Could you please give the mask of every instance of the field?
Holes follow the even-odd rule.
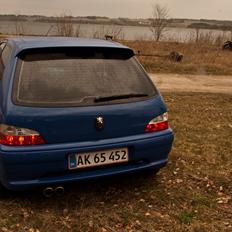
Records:
[[[56,197],[49,199],[43,198],[40,192],[25,193],[0,200],[0,231],[28,231],[32,232],[47,231],[110,231],[186,231],[197,232],[232,231],[232,168],[232,122],[231,118],[232,106],[232,95],[201,93],[178,93],[164,92],[163,95],[169,107],[170,121],[175,133],[175,140],[174,147],[170,155],[170,162],[161,172],[156,175],[139,174],[79,184],[75,186],[67,186],[66,193],[63,197]]]
[[[169,43],[161,42],[139,41],[123,41],[124,44],[134,49],[136,54],[140,50],[140,54],[151,55],[159,55],[154,57],[148,56],[138,56],[139,59],[143,64],[148,72],[153,73],[167,73],[186,74],[209,75],[207,74],[220,75],[232,75],[232,68],[231,64],[232,58],[232,51],[221,50],[222,44],[214,45],[210,45],[207,40],[203,43],[185,43],[167,42]],[[171,61],[167,57],[172,51],[176,51],[184,56],[183,61],[179,63]]]
[[[13,231],[21,232],[86,231],[118,232],[137,231],[184,231],[197,232],[232,231],[232,136],[232,92],[227,89],[224,94],[216,92],[209,93],[207,89],[212,83],[208,74],[219,75],[228,75],[223,79],[217,75],[221,82],[220,88],[217,81],[216,89],[224,89],[226,85],[231,86],[229,77],[232,73],[232,51],[222,51],[220,46],[200,44],[158,43],[140,41],[130,42],[123,42],[136,50],[140,50],[142,54],[157,54],[164,57],[139,57],[147,71],[156,73],[186,74],[188,80],[193,92],[188,91],[182,92],[180,88],[173,88],[175,92],[170,92],[172,84],[162,93],[169,108],[170,123],[175,133],[175,141],[168,165],[156,175],[141,174],[131,175],[66,186],[66,192],[64,196],[45,199],[40,191],[10,195],[4,199],[0,199],[0,231],[4,232]],[[178,51],[184,55],[184,60],[180,63],[172,62],[165,56],[172,51]],[[205,80],[201,82],[193,76],[187,76],[190,74],[196,74]],[[198,86],[194,90],[196,82],[207,91],[200,92]],[[165,84],[163,74],[156,84]],[[175,76],[176,81],[180,76]],[[171,78],[172,74],[165,78]]]

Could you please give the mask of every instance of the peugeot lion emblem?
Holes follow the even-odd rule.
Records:
[[[104,121],[103,117],[97,117],[95,120],[95,126],[97,130],[102,130],[104,127]]]

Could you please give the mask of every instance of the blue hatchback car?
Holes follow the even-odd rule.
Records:
[[[89,39],[49,37],[23,37],[19,38],[12,38],[1,42],[0,59],[0,183],[2,187],[11,190],[24,190],[39,187],[47,188],[48,187],[61,186],[66,183],[145,170],[152,170],[156,172],[167,163],[173,140],[173,133],[169,126],[166,106],[160,94],[134,55],[133,50],[120,44],[108,41]]]

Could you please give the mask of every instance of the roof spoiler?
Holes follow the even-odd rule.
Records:
[[[41,59],[48,59],[45,57],[48,57],[50,53],[51,54],[57,54],[57,58],[61,57],[64,58],[69,58],[90,59],[128,59],[134,56],[135,55],[133,50],[127,47],[97,47],[92,46],[88,47],[53,47],[37,48],[33,48],[25,49],[19,52],[16,56],[24,60],[25,59],[32,58],[32,54],[36,60]],[[37,55],[39,56],[34,56]]]

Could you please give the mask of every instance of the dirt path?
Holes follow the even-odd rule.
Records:
[[[232,94],[232,76],[223,76],[201,75],[188,75],[168,74],[149,74],[151,78],[155,83],[161,91],[176,92],[198,92],[219,93]]]

